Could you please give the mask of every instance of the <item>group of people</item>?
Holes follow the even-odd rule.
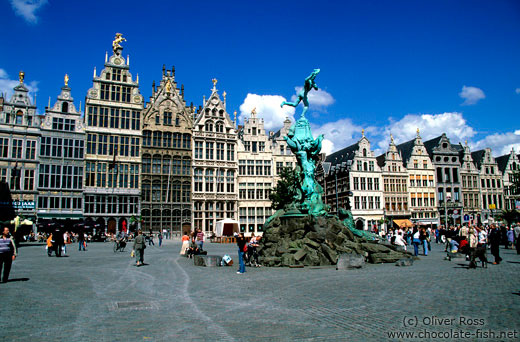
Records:
[[[405,251],[409,245],[414,246],[414,255],[417,256],[421,247],[425,257],[431,249],[431,241],[435,241],[438,244],[444,243],[446,252],[456,253],[460,251],[469,251],[478,247],[483,247],[489,249],[495,260],[492,264],[499,264],[502,259],[500,256],[500,246],[502,245],[506,248],[516,248],[517,254],[520,254],[520,222],[512,226],[509,226],[493,224],[489,225],[475,225],[451,226],[447,229],[443,226],[436,228],[415,226],[411,229],[407,228],[391,230],[386,234],[382,233],[381,236],[386,238],[391,243],[395,245],[401,246]]]
[[[204,251],[203,247],[205,239],[205,234],[201,229],[197,229],[189,234],[185,232],[181,239],[182,240],[182,244],[180,252],[180,255],[184,255],[191,259],[195,255],[208,254]]]
[[[245,265],[249,266],[260,267],[258,260],[258,254],[257,247],[259,247],[259,242],[262,236],[255,236],[253,232],[248,242],[243,233],[239,233],[235,235],[238,249],[239,267],[237,274],[242,274],[246,272]]]
[[[62,255],[67,253],[67,245],[78,242],[79,251],[86,250],[87,243],[86,234],[82,232],[75,233],[63,232],[57,228],[55,231],[47,235],[45,239],[46,243],[46,247],[48,256],[51,257],[54,251],[56,257],[61,257]]]

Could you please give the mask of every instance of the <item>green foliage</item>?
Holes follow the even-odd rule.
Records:
[[[516,222],[520,221],[520,213],[516,210],[502,210],[500,214],[498,215],[500,220],[506,221],[509,226],[515,222]]]
[[[292,203],[297,195],[297,191],[296,190],[298,185],[297,176],[295,169],[288,168],[283,168],[280,174],[280,178],[276,185],[270,193],[269,198],[271,201],[271,205],[272,209],[277,210],[282,209]]]

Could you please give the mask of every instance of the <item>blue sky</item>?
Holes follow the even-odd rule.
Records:
[[[93,69],[101,70],[115,33],[122,32],[125,38],[123,54],[130,55],[131,73],[139,73],[141,94],[150,97],[152,81],[160,79],[163,63],[169,68],[175,64],[177,82],[185,85],[185,97],[188,103],[201,104],[203,95],[209,96],[213,78],[217,78],[219,92],[226,91],[228,113],[238,110],[241,120],[255,107],[269,129],[277,129],[286,116],[298,118],[302,109],[278,108],[281,100],[291,98],[314,67],[322,69],[316,81],[321,90],[312,94],[310,118],[315,134],[324,133],[327,141],[323,148],[329,152],[352,144],[360,138],[362,127],[378,154],[386,150],[391,132],[398,143],[413,138],[418,126],[425,140],[445,131],[454,143],[468,140],[473,150],[491,146],[495,155],[506,153],[513,147],[520,153],[520,126],[517,119],[520,109],[520,1],[334,1],[115,1],[5,0],[0,2],[2,47],[0,58],[0,92],[8,91],[16,82],[18,70],[26,71],[26,82],[37,94],[37,105],[42,113],[50,95],[55,102],[67,72],[76,103],[83,102],[87,91],[91,87]]]

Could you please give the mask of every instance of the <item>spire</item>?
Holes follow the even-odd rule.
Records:
[[[51,107],[51,97],[49,96],[48,105],[49,110]]]
[[[93,76],[93,78],[96,78],[96,67],[94,67]]]
[[[213,87],[212,91],[216,91],[216,85],[218,81],[215,77],[213,80],[212,78],[213,85]]]
[[[139,76],[137,72],[136,77],[136,83],[139,83]]]
[[[108,61],[108,53],[106,50],[105,59],[105,63],[109,62]]]
[[[184,86],[185,85],[181,84],[181,94],[180,94],[183,99],[184,97]]]
[[[129,55],[127,55],[127,66],[129,66]]]
[[[204,107],[206,103],[206,99],[204,94],[203,96],[203,105]]]
[[[233,123],[236,128],[237,116],[237,112],[235,109],[234,114],[234,119]]]
[[[163,64],[162,71],[163,77],[165,74],[165,64]]]

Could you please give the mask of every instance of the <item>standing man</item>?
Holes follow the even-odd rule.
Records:
[[[161,247],[163,238],[163,236],[161,232],[159,232],[158,237],[159,243],[159,247]]]
[[[239,271],[238,269],[237,274],[242,274],[246,272],[245,267],[244,257],[245,251],[244,251],[246,244],[246,240],[242,233],[241,233],[236,237],[238,249],[239,267]]]
[[[493,264],[499,264],[502,259],[499,254],[500,253],[499,248],[501,240],[501,233],[499,229],[493,224],[491,227],[491,230],[488,236],[488,240],[490,245],[491,253],[494,257],[495,260],[494,260]]]
[[[136,238],[134,240],[134,244],[133,248],[135,252],[136,261],[136,265],[139,266],[143,265],[144,261],[144,250],[146,247],[145,240],[141,230],[138,230],[138,234]]]
[[[8,280],[12,262],[15,260],[17,253],[17,249],[13,239],[10,237],[9,228],[4,226],[2,234],[0,238],[0,275],[3,267],[3,276],[1,280],[2,283],[6,283]]]
[[[83,251],[85,251],[85,234],[83,230],[81,228],[78,234],[78,242],[79,250],[80,252],[83,248]]]

